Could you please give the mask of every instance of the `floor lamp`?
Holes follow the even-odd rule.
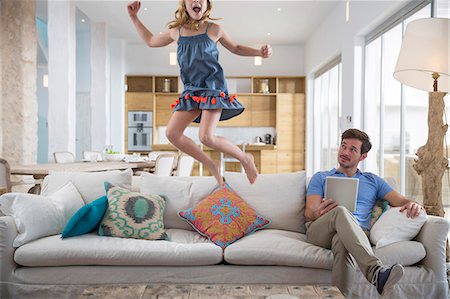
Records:
[[[394,78],[406,85],[429,92],[428,121],[428,136],[427,143],[419,148],[416,154],[418,158],[413,166],[417,173],[422,177],[423,205],[429,215],[444,216],[443,204],[441,199],[442,191],[442,178],[448,166],[448,160],[444,155],[444,140],[449,124],[444,124],[443,117],[445,109],[444,97],[449,90],[450,82],[449,58],[450,54],[449,49],[450,19],[440,18],[426,18],[416,20],[409,23],[406,29],[400,52],[394,72]],[[449,252],[447,249],[447,257]]]

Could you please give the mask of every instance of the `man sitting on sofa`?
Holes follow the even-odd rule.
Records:
[[[305,215],[307,222],[307,241],[315,245],[332,250],[334,256],[332,274],[332,280],[346,297],[350,295],[355,271],[355,265],[349,253],[353,256],[367,280],[375,286],[381,295],[400,280],[404,271],[402,265],[385,266],[373,253],[370,242],[367,236],[373,207],[378,199],[386,199],[391,206],[401,207],[400,212],[406,211],[408,217],[414,218],[418,216],[422,208],[419,204],[406,198],[394,190],[380,177],[368,172],[361,172],[358,168],[358,164],[366,158],[371,147],[371,143],[367,134],[357,129],[348,129],[342,134],[340,147],[338,153],[338,168],[314,174],[310,181],[307,191]],[[353,214],[343,207],[338,206],[332,198],[324,199],[326,176],[351,177],[359,179],[359,189],[356,209]]]

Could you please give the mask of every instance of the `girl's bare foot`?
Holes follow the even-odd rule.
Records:
[[[245,159],[241,161],[242,166],[243,166],[249,181],[252,185],[255,182],[258,175],[257,169],[254,163],[254,159],[253,155],[249,153],[245,153],[246,157]]]
[[[207,165],[208,168],[211,174],[211,175],[215,177],[217,181],[220,186],[224,185],[224,180],[220,173],[220,162],[215,160],[213,160],[211,165]]]

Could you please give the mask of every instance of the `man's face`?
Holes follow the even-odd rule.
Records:
[[[341,167],[346,168],[350,168],[357,167],[360,161],[364,160],[367,156],[367,153],[361,155],[362,140],[354,139],[343,139],[340,146],[338,153],[338,162]]]

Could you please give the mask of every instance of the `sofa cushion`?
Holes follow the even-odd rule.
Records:
[[[383,199],[379,200],[377,200],[374,207],[373,208],[371,213],[370,228],[372,228],[375,223],[376,223],[383,213],[384,213],[392,206],[390,206],[388,201]]]
[[[224,260],[230,264],[249,265],[267,265],[290,266],[299,266],[315,268],[332,269],[332,254],[330,250],[324,249],[306,242],[306,237],[304,234],[288,231],[269,229],[265,229],[246,236],[227,247],[224,252]]]
[[[45,196],[53,193],[69,181],[72,181],[79,191],[85,202],[87,204],[105,195],[104,186],[104,182],[108,181],[115,185],[129,189],[131,188],[132,178],[132,169],[128,169],[123,171],[88,172],[52,172],[46,176],[42,184],[41,195]]]
[[[89,233],[97,229],[102,220],[108,206],[108,201],[107,196],[103,196],[98,199],[82,207],[74,214],[65,227],[62,233],[62,238],[66,238]]]
[[[228,184],[219,187],[211,194],[207,196],[200,202],[192,208],[185,210],[179,212],[179,216],[185,220],[190,224],[202,235],[206,237],[219,246],[224,248],[246,235],[263,228],[268,225],[270,221],[257,214],[254,209],[250,206],[233,191]]]
[[[105,187],[108,199],[108,206],[98,230],[98,234],[104,236],[109,236],[153,240],[166,239],[163,220],[164,209],[165,203],[163,198],[158,195],[144,195],[136,192],[132,192],[126,189],[113,185],[105,181]]]
[[[404,266],[408,266],[413,265],[417,263],[423,259],[426,255],[426,251],[422,243],[415,241],[400,241],[402,242],[397,242],[378,249],[376,247],[372,247],[375,254],[384,264],[389,265],[397,264],[398,263]]]
[[[15,262],[23,266],[37,267],[48,266],[93,265],[111,265],[120,266],[133,265],[137,266],[156,265],[168,266],[209,265],[220,263],[222,259],[222,249],[195,232],[174,229],[167,231],[168,238],[172,241],[161,240],[153,241],[138,239],[129,239],[99,236],[93,233],[65,239],[56,236],[46,237],[29,243],[17,249],[15,253]]]
[[[313,268],[332,269],[333,255],[331,250],[325,249],[306,242],[306,235],[292,232],[277,230],[265,229],[244,237],[227,247],[224,252],[224,260],[230,264],[249,265],[270,265],[293,266],[300,266]],[[407,266],[414,265],[425,257],[425,249],[421,243],[414,241],[404,241],[387,246],[380,249],[373,248],[375,254],[384,264],[389,265],[398,263]]]
[[[36,195],[25,193],[6,193],[0,197],[0,209],[4,213],[13,217],[18,231],[18,234],[13,243],[14,248],[20,246],[26,243],[41,237],[58,234],[62,232],[65,226],[70,219],[84,204],[83,200],[79,192],[71,182],[67,182],[64,186],[49,196]]]
[[[140,181],[140,192],[144,194],[156,194],[160,195],[165,199],[164,224],[166,228],[176,228],[180,229],[193,230],[193,228],[178,216],[178,212],[192,207],[213,191],[217,186],[217,182],[214,177],[168,177],[158,176],[147,173],[142,173]]]
[[[419,232],[424,223],[426,222],[427,216],[425,211],[420,212],[419,216],[412,218],[408,218],[406,211],[400,212],[401,207],[392,207],[382,214],[370,230],[370,239],[372,244],[376,245],[376,248],[380,248],[396,242],[412,240]]]
[[[228,172],[224,175],[228,184],[250,205],[259,213],[270,219],[271,222],[268,228],[292,231],[302,233],[306,233],[304,213],[306,188],[306,173],[302,172],[273,174],[260,174],[254,184],[250,184],[245,174],[239,173]]]

